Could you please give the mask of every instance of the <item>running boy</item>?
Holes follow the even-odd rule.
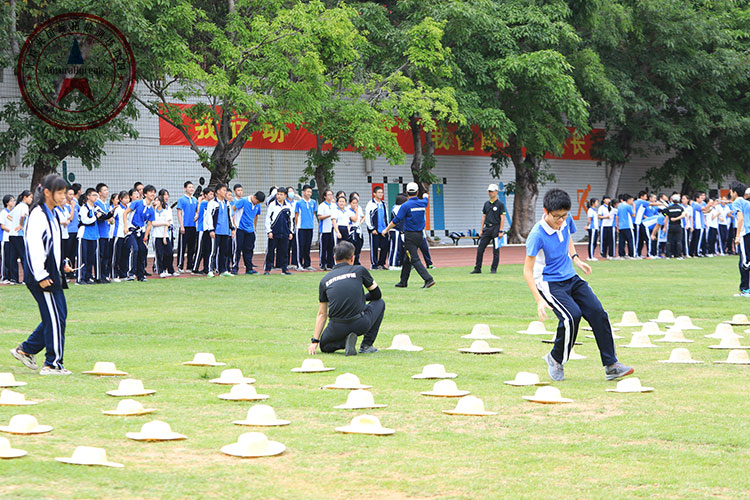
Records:
[[[545,356],[550,377],[555,381],[564,381],[564,366],[574,345],[582,316],[591,325],[599,349],[607,380],[614,380],[633,373],[634,369],[618,362],[608,315],[586,281],[582,280],[574,271],[573,262],[587,275],[591,273],[591,267],[581,260],[575,250],[571,235],[576,231],[574,221],[570,215],[571,201],[568,193],[559,189],[552,189],[545,194],[543,202],[544,216],[530,231],[526,245],[527,253],[523,275],[537,303],[538,318],[543,321],[547,319],[546,309],[553,309],[559,320],[556,338],[551,352]]]

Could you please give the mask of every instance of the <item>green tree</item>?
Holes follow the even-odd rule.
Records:
[[[21,158],[22,165],[34,167],[30,187],[36,186],[46,174],[55,172],[63,159],[67,157],[79,158],[85,167],[92,169],[100,165],[105,143],[122,140],[127,137],[137,138],[138,134],[132,122],[139,116],[136,107],[130,102],[117,117],[104,125],[91,130],[73,131],[57,128],[45,122],[30,112],[26,103],[20,100],[12,100],[5,103],[0,110],[0,123],[2,127],[0,134],[0,168],[5,168],[9,158],[15,156],[24,146],[24,152]],[[42,9],[32,3],[11,1],[0,10],[0,22],[3,26],[4,40],[8,47],[0,56],[3,67],[16,64],[23,41],[33,30],[36,25],[57,14],[79,11],[77,2],[62,1],[49,3]],[[63,80],[63,75],[49,72],[39,72],[41,85],[49,89],[48,97],[53,100]],[[82,93],[74,92],[65,97],[64,104],[69,106],[84,105],[86,98]],[[93,95],[101,95],[107,82],[97,79],[89,79]],[[86,41],[81,42],[81,52],[93,56],[90,51],[105,50],[101,47],[91,45]],[[66,60],[68,53],[60,53],[61,60]]]

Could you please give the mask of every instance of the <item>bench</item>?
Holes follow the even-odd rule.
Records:
[[[452,239],[455,246],[458,246],[460,240],[465,239],[470,239],[472,240],[474,245],[478,245],[480,240],[481,236],[477,235],[478,236],[452,236],[451,234],[450,238]]]

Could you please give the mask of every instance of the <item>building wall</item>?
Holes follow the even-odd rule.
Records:
[[[211,174],[197,163],[195,153],[185,146],[159,146],[158,119],[141,108],[141,116],[136,125],[139,132],[139,139],[106,144],[100,167],[90,172],[75,158],[67,158],[57,171],[70,182],[79,182],[86,188],[100,182],[108,183],[111,192],[131,188],[136,181],[168,189],[173,203],[181,196],[183,181],[190,179],[197,185],[206,185]],[[479,229],[482,206],[487,196],[486,187],[491,183],[505,185],[514,179],[514,167],[505,168],[498,179],[493,179],[489,172],[490,159],[485,157],[459,156],[438,156],[434,174],[444,183],[444,230],[464,232],[470,229]],[[271,185],[298,186],[304,168],[305,152],[244,149],[237,159],[237,177],[231,181],[243,184],[246,195],[259,190],[267,193]],[[584,201],[592,197],[601,198],[606,186],[606,169],[590,161],[550,160],[550,166],[557,180],[541,188],[536,208],[537,216],[541,216],[543,195],[549,188],[558,187],[569,191],[573,204],[572,212],[579,230],[586,224]],[[365,204],[372,189],[367,177],[376,183],[407,183],[411,178],[409,167],[411,156],[407,156],[403,165],[390,166],[382,157],[375,161],[372,172],[366,172],[366,163],[359,154],[343,152],[335,174],[334,190],[357,191]],[[645,186],[641,179],[648,168],[662,162],[663,158],[651,157],[633,161],[622,175],[619,191],[634,194]],[[17,194],[28,188],[32,170],[19,165],[12,170],[6,168],[0,171],[0,194]],[[12,71],[5,70],[0,86],[0,104],[19,97]],[[507,208],[512,211],[513,195],[506,197]],[[265,249],[265,241],[260,237],[258,250]],[[445,237],[445,231],[437,230],[434,235]],[[431,212],[431,228],[437,222]]]

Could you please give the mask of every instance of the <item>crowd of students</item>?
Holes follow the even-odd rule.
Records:
[[[400,270],[403,254],[403,227],[396,226],[385,236],[381,234],[406,200],[406,195],[400,193],[392,210],[388,212],[381,187],[374,187],[371,198],[362,208],[359,193],[324,190],[320,204],[312,198],[312,187],[304,185],[299,195],[293,188],[271,187],[267,196],[262,190],[246,197],[240,184],[229,187],[224,184],[205,189],[196,196],[193,183],[184,182],[184,194],[175,202],[170,202],[170,191],[138,182],[131,189],[111,193],[105,183],[83,190],[80,184],[73,184],[66,191],[66,202],[54,210],[61,223],[64,257],[73,270],[67,277],[80,285],[138,280],[143,282],[153,273],[162,278],[188,273],[215,276],[237,275],[243,262],[246,274],[258,274],[253,261],[261,204],[267,206],[264,221],[267,243],[263,272],[268,274],[277,267],[285,275],[293,271],[314,271],[310,256],[316,224],[318,229],[320,257],[319,268],[324,271],[333,269],[333,247],[339,240],[348,240],[354,245],[357,265],[366,237],[370,246],[370,268]],[[19,284],[19,268],[25,259],[24,226],[32,199],[31,191],[24,191],[16,198],[6,194],[0,214],[0,283]],[[428,267],[433,267],[426,235],[420,248]],[[147,270],[148,247],[154,248],[153,266]]]
[[[587,204],[588,260],[597,261],[596,250],[600,246],[600,257],[607,259],[656,259],[663,258],[710,257],[737,253],[735,243],[736,229],[736,215],[730,199],[726,196],[710,198],[700,191],[691,196],[675,192],[670,196],[664,193],[657,194],[640,191],[636,199],[631,194],[622,194],[614,199],[606,196],[601,199],[591,198]]]

